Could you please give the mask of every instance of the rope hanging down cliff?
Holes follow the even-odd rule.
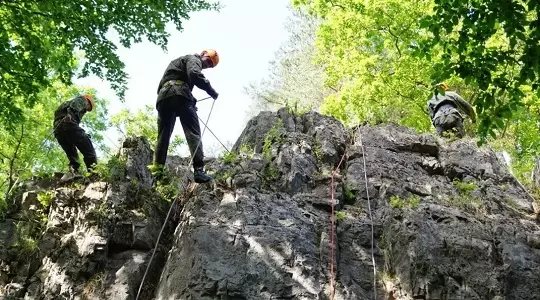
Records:
[[[331,193],[331,228],[330,251],[330,300],[334,300],[335,291],[334,290],[334,255],[335,243],[334,239],[335,225],[334,198],[334,176],[339,170],[344,158],[346,154],[344,152],[338,165],[335,169],[331,176],[331,183],[330,187]],[[363,168],[365,184],[365,188],[367,197],[368,205],[368,210],[370,219],[371,227],[371,256],[373,267],[373,291],[374,295],[373,299],[377,299],[376,275],[376,264],[374,256],[374,229],[373,220],[370,197],[369,195],[367,174],[365,152],[361,134],[359,131],[358,133],[360,145],[362,152],[363,164]]]
[[[174,201],[171,203],[170,207],[159,234],[154,247],[152,255],[148,263],[144,274],[139,287],[135,300],[138,300],[148,272],[155,255],[157,248],[159,244],[162,233],[164,231],[172,210],[176,205],[178,198],[179,197],[175,197]],[[200,145],[203,136],[206,130],[207,126],[209,120],[215,103],[215,99],[213,100],[207,119],[205,124],[204,122],[204,128],[201,134],[201,136],[193,153],[196,153]],[[188,166],[191,166],[193,162],[194,156],[192,155]],[[182,187],[186,190],[185,186]]]

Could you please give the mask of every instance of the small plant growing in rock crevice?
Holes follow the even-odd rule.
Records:
[[[222,170],[219,172],[214,174],[214,179],[221,184],[225,185],[226,183],[227,178],[235,176],[236,174],[235,170],[231,169],[226,169],[228,170]]]
[[[275,163],[271,162],[270,162],[265,165],[265,166],[262,171],[262,176],[263,184],[269,187],[271,183],[279,179],[281,174],[278,167]]]
[[[103,271],[93,275],[84,285],[82,293],[82,299],[92,299],[99,296],[103,293],[105,289],[105,285],[108,278],[108,274],[104,271]]]
[[[94,168],[94,172],[98,175],[100,179],[110,182],[123,180],[125,177],[125,172],[127,164],[127,157],[123,156],[116,155],[111,157],[108,161],[100,161],[96,164]],[[89,174],[85,174],[88,176]]]
[[[279,118],[272,126],[268,132],[267,133],[263,143],[262,151],[265,158],[266,159],[270,161],[272,158],[272,145],[276,143],[282,143],[285,139],[281,136],[281,132],[284,128],[283,121]]]
[[[50,206],[51,203],[55,196],[55,195],[54,191],[42,191],[38,193],[37,198],[41,205],[46,208]]]
[[[476,197],[472,196],[472,191],[476,190],[479,187],[473,182],[464,182],[456,178],[452,182],[458,190],[458,195],[449,198],[445,200],[446,203],[452,206],[474,213],[478,213],[483,210],[484,204],[482,200]]]
[[[402,199],[398,196],[396,195],[392,195],[389,200],[390,200],[390,207],[402,209],[407,207],[415,209],[418,208],[419,205],[422,199],[418,196],[413,194],[406,199]]]
[[[33,218],[25,221],[20,221],[15,224],[18,238],[12,246],[17,250],[18,259],[26,259],[29,257],[33,257],[37,254],[39,250],[38,246],[44,230],[45,226],[48,221],[47,215],[39,211]]]
[[[296,99],[292,100],[285,103],[285,107],[288,113],[294,116],[299,116],[305,113],[310,111],[313,107],[313,105],[306,104],[302,104],[301,102]]]
[[[176,178],[174,178],[170,180],[170,182],[163,183],[157,182],[159,183],[155,186],[155,190],[161,195],[163,199],[169,202],[172,202],[175,198],[179,196],[180,190],[179,186],[180,182],[180,179]]]
[[[318,164],[322,163],[322,146],[319,141],[317,137],[315,136],[313,139],[313,154],[315,157],[317,161],[317,165]]]
[[[471,193],[473,191],[479,187],[473,182],[465,182],[458,180],[460,179],[455,178],[452,182],[458,189],[462,195],[469,196]]]
[[[239,151],[238,156],[239,156],[243,158],[251,159],[252,158],[254,154],[254,150],[251,146],[246,144],[242,144],[240,147],[238,153]]]
[[[341,221],[345,220],[346,218],[346,212],[342,211],[335,211],[335,218],[338,222]]]
[[[221,155],[220,158],[225,164],[233,164],[237,163],[239,159],[235,152],[231,151]]]
[[[344,203],[346,204],[353,205],[356,200],[356,196],[357,190],[352,190],[353,186],[349,184],[345,184],[343,185],[343,189]]]
[[[99,226],[102,226],[109,225],[109,219],[111,215],[109,211],[109,206],[107,202],[103,201],[98,205],[92,208],[88,211],[88,218],[90,223],[94,223]]]

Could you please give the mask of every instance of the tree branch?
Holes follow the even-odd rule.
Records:
[[[1,64],[0,65],[0,69],[4,70],[7,73],[15,77],[22,77],[28,79],[32,79],[33,81],[33,77],[25,74],[24,73],[20,73],[9,69],[5,67]]]
[[[394,42],[395,48],[396,48],[398,52],[399,58],[401,58],[402,54],[398,44],[399,40],[399,37],[397,36],[391,31],[389,26],[383,26],[382,29],[386,31],[394,38]]]
[[[54,16],[52,14],[48,14],[43,12],[30,10],[16,5],[11,5],[12,2],[9,4],[3,1],[0,1],[0,5],[1,4],[4,6],[14,8],[20,11],[23,11],[24,8],[24,12],[28,12],[33,14],[42,16],[46,17],[50,17]]]
[[[388,83],[384,76],[380,76],[387,87],[388,85],[391,89],[393,91],[399,96],[403,98],[409,99],[413,101],[413,102],[423,113],[429,117],[429,113],[427,112],[423,106],[416,102],[416,99],[410,96],[405,95],[403,94],[398,90],[393,87],[389,84]]]
[[[14,151],[12,158],[10,159],[9,166],[9,177],[8,190],[6,194],[6,199],[8,199],[9,194],[11,191],[13,186],[16,182],[13,177],[14,177],[14,172],[15,164],[22,141],[24,137],[24,123],[21,123],[21,133]]]

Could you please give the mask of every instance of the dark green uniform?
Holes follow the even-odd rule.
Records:
[[[450,91],[446,91],[445,95],[439,94],[434,95],[427,103],[429,115],[439,135],[441,135],[447,131],[455,131],[458,137],[464,137],[463,120],[464,119],[461,112],[470,117],[473,122],[476,122],[476,115],[472,106],[467,102],[457,93]]]
[[[53,125],[55,137],[66,154],[68,158],[70,166],[76,171],[78,171],[80,164],[78,160],[78,156],[77,149],[83,154],[85,165],[90,172],[92,166],[97,162],[97,158],[95,150],[89,137],[83,129],[79,125],[87,110],[86,111],[88,101],[83,97],[79,96],[63,103],[57,108],[54,114],[54,120]],[[71,122],[64,119],[67,115],[71,115]]]
[[[202,73],[202,60],[199,54],[182,56],[170,62],[164,73],[158,87],[158,94],[156,106],[158,113],[158,138],[154,162],[157,165],[164,165],[166,161],[169,143],[176,121],[176,117],[179,117],[193,159],[193,167],[201,173],[204,166],[203,157],[202,143],[200,143],[201,136],[200,126],[197,114],[196,101],[192,94],[193,87],[196,86],[205,91],[215,99],[217,97],[217,93]]]

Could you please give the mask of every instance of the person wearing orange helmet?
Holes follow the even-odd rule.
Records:
[[[53,131],[55,137],[65,153],[69,161],[69,171],[62,176],[61,181],[68,181],[78,177],[82,177],[79,172],[80,164],[78,160],[78,154],[77,149],[81,152],[84,158],[84,162],[89,172],[92,172],[93,167],[97,162],[97,158],[95,150],[90,138],[86,133],[79,125],[85,113],[94,110],[94,101],[92,96],[85,94],[71,99],[61,104],[56,110],[54,114]]]
[[[197,115],[196,100],[192,94],[194,85],[207,92],[214,100],[218,98],[218,94],[203,74],[201,70],[216,67],[219,62],[219,55],[214,49],[203,50],[200,54],[193,54],[185,55],[171,61],[167,67],[158,85],[156,107],[158,114],[158,138],[154,158],[154,167],[158,177],[165,164],[170,140],[176,121],[176,117],[179,117],[193,159],[194,179],[197,183],[209,182],[213,178],[204,172],[203,153],[199,120]]]
[[[436,85],[433,97],[427,101],[428,111],[433,125],[436,129],[439,136],[443,136],[447,132],[453,132],[457,137],[462,138],[464,134],[463,122],[464,118],[462,113],[470,117],[474,124],[476,121],[476,115],[473,107],[458,94],[456,92],[450,91],[447,84],[443,82]],[[445,91],[443,95],[438,92],[437,87]]]

